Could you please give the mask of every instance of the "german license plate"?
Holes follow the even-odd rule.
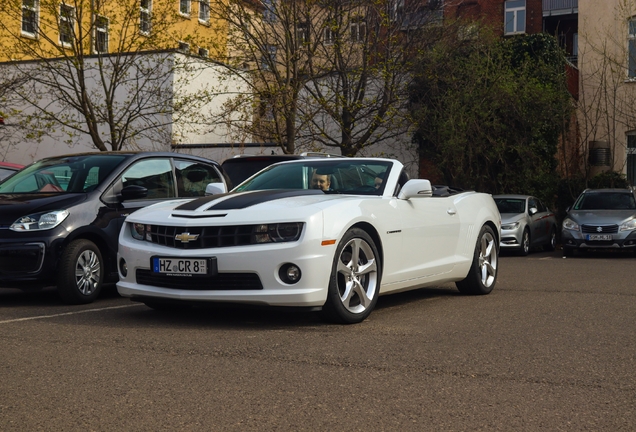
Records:
[[[590,234],[585,237],[589,241],[610,241],[613,239],[612,235],[604,234]]]
[[[151,257],[151,262],[152,272],[155,273],[176,276],[187,276],[208,275],[210,272],[210,259],[206,258]]]

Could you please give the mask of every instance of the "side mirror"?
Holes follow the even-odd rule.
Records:
[[[121,191],[121,201],[135,200],[140,199],[146,198],[148,194],[147,188],[137,185],[131,185],[124,187]]]
[[[565,210],[566,213],[570,212],[571,208],[571,206],[568,206]]]
[[[538,211],[538,209],[534,207],[532,207],[529,209],[529,213],[531,216],[537,213]]]
[[[205,195],[207,196],[226,193],[227,191],[225,184],[221,182],[217,183],[211,183],[207,185],[205,191]]]
[[[414,179],[410,180],[403,186],[398,195],[398,199],[407,200],[413,198],[417,198],[432,197],[433,193],[431,182],[428,180]]]

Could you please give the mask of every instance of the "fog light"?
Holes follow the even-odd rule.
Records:
[[[289,263],[283,265],[279,270],[279,276],[281,280],[285,283],[290,284],[295,284],[300,280],[301,276],[301,271],[298,266],[293,264]]]
[[[122,276],[125,277],[127,276],[127,272],[128,272],[127,268],[127,264],[123,258],[121,258],[119,262],[119,269]]]

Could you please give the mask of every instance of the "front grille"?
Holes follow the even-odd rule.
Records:
[[[262,290],[263,286],[257,274],[253,273],[219,273],[215,276],[210,277],[198,276],[189,277],[171,276],[153,273],[149,270],[141,269],[136,269],[136,276],[137,283],[152,286],[180,290]]]
[[[590,234],[609,234],[618,232],[618,225],[582,225],[582,232]]]
[[[0,248],[0,274],[36,273],[41,269],[45,251],[44,244],[38,243],[33,244],[13,245]]]
[[[185,229],[181,227],[165,226],[152,225],[151,230],[151,242],[161,245],[181,249],[193,249],[212,248],[236,246],[248,245],[253,244],[252,237],[255,226],[251,225],[203,227],[194,227]],[[192,236],[198,236],[194,241],[184,242],[176,240],[174,236],[188,232]]]

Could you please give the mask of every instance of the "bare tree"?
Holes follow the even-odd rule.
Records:
[[[355,0],[350,2],[315,0],[269,0],[257,1],[231,0],[217,3],[212,9],[219,19],[229,23],[228,74],[239,74],[249,83],[250,91],[226,106],[228,112],[242,110],[244,119],[255,119],[244,132],[261,141],[272,141],[280,145],[284,152],[293,153],[299,148],[310,150],[333,147],[346,155],[354,155],[364,148],[404,134],[410,125],[405,105],[411,58],[422,42],[441,28],[433,25],[441,18],[441,2],[420,1],[416,2]]]
[[[197,91],[197,98],[179,94],[187,85],[187,73],[196,73],[196,68],[187,56],[175,55],[175,49],[181,40],[183,50],[187,43],[205,46],[213,42],[203,41],[203,36],[179,23],[178,3],[168,0],[68,0],[62,3],[56,0],[40,0],[36,1],[10,0],[4,3],[4,19],[0,20],[0,37],[5,57],[12,60],[2,65],[3,74],[24,78],[22,85],[12,87],[9,95],[14,103],[25,107],[21,113],[21,122],[31,130],[64,134],[70,142],[81,136],[89,136],[95,148],[101,150],[118,150],[144,139],[170,144],[171,136],[166,131],[176,117],[183,119],[198,119],[196,112],[214,96],[205,89]]]

